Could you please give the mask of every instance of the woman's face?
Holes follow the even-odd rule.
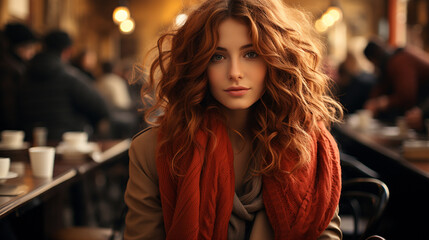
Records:
[[[209,81],[210,91],[214,98],[224,106],[231,110],[238,110],[247,109],[260,99],[264,92],[265,88],[265,78],[267,67],[263,59],[255,51],[251,41],[249,28],[244,24],[234,19],[228,18],[219,25],[219,39],[216,52],[212,57],[207,70]]]

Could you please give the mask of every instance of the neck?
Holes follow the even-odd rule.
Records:
[[[248,121],[249,109],[239,110],[235,110],[225,109],[226,123],[227,128],[229,137],[233,146],[233,148],[239,148],[241,149],[244,143],[249,141],[248,140],[249,136]]]
[[[226,124],[229,129],[237,131],[241,133],[241,134],[245,134],[248,129],[247,129],[249,109],[239,110],[232,110],[226,109],[225,113],[227,120]]]

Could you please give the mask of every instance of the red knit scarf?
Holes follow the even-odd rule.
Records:
[[[171,160],[165,158],[163,154],[158,154],[170,149],[158,149],[156,165],[159,177],[159,187],[166,235],[166,239],[227,239],[228,225],[232,210],[235,187],[232,147],[225,126],[214,120],[210,120],[210,128],[216,136],[217,144],[213,143],[205,132],[198,131],[196,138],[201,147],[196,149],[187,160],[179,163],[182,170],[186,169],[184,176],[173,177],[170,171]],[[293,177],[287,174],[281,174],[280,178],[263,176],[263,200],[270,223],[273,228],[276,239],[300,240],[315,239],[326,229],[333,216],[339,201],[341,181],[338,151],[335,140],[321,123],[322,133],[318,138],[314,137],[311,147],[312,153],[312,158],[310,163],[294,172]],[[294,163],[286,158],[281,161],[285,169],[291,169]],[[206,151],[209,146],[216,146],[214,151]],[[293,157],[293,153],[286,155]]]

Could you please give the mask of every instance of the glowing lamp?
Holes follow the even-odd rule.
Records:
[[[130,15],[129,9],[128,8],[123,6],[119,6],[118,8],[117,6],[113,12],[113,21],[117,24],[118,24],[128,19],[129,19]]]
[[[329,14],[334,20],[336,22],[342,19],[342,11],[337,7],[331,7],[327,10],[327,14]]]
[[[135,24],[133,19],[129,18],[121,22],[119,26],[120,31],[125,34],[129,34],[133,32],[135,27]]]

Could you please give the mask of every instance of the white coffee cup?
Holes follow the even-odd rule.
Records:
[[[361,130],[366,130],[370,127],[372,116],[372,115],[371,111],[364,109],[360,109],[362,110],[357,110],[357,112],[359,119],[359,123],[358,125]]]
[[[10,158],[0,158],[0,178],[4,178],[8,175],[10,166]]]
[[[23,145],[24,137],[25,136],[24,131],[16,130],[5,130],[1,132],[2,142],[5,146],[14,148],[16,147],[20,147]]]
[[[31,147],[33,148],[29,148],[29,154],[31,165],[33,176],[43,178],[51,178],[53,174],[54,163],[55,153],[55,148],[53,147]]]
[[[68,147],[77,148],[83,147],[87,145],[88,141],[88,134],[85,132],[65,132],[62,137],[64,142]]]

